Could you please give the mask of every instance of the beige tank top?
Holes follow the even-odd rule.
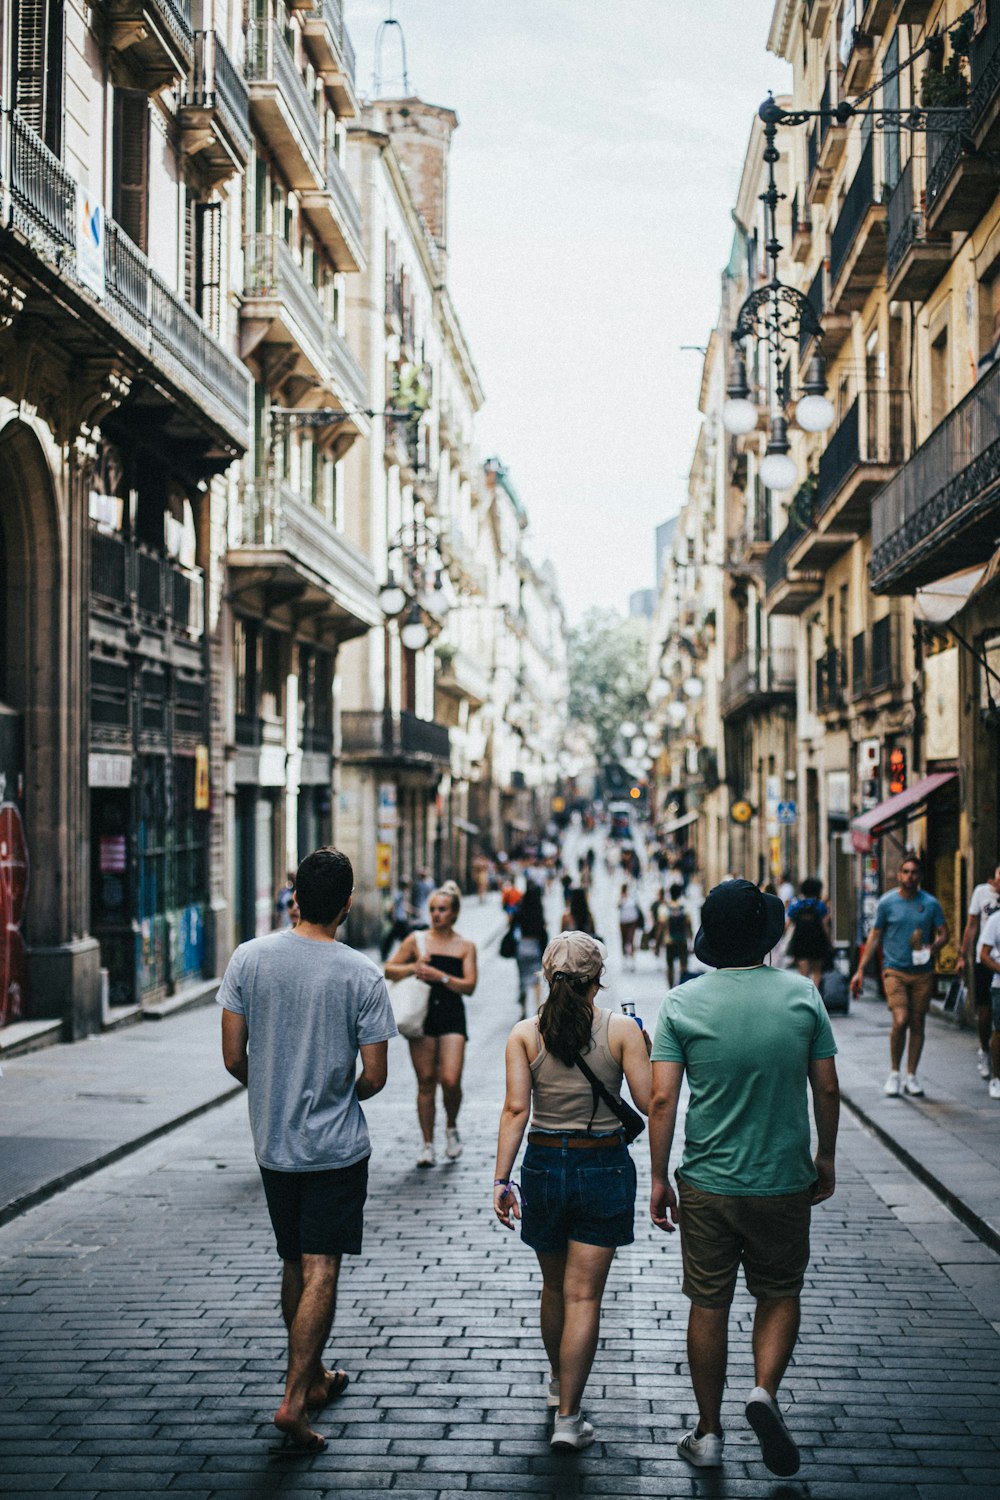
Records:
[[[536,1020],[536,1039],[539,1050],[530,1064],[533,1083],[531,1130],[584,1134],[589,1127],[592,1133],[607,1133],[620,1128],[620,1121],[599,1097],[595,1111],[593,1093],[589,1081],[577,1066],[568,1066],[547,1052],[538,1032]],[[584,1059],[594,1074],[614,1096],[620,1097],[623,1073],[608,1046],[608,1029],[612,1012],[598,1009],[591,1034],[591,1049],[584,1054]]]

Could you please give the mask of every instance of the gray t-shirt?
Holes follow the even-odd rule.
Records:
[[[397,1035],[384,978],[374,963],[340,941],[316,941],[286,929],[238,946],[229,962],[217,998],[225,1009],[244,1016],[248,1027],[249,1111],[256,1155],[261,1166],[279,1171],[313,1171],[347,1167],[369,1156],[371,1147],[366,1121],[354,1089],[359,1046],[383,1042]]]

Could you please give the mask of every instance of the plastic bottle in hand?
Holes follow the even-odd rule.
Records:
[[[623,1014],[632,1018],[639,1026],[641,1031],[643,1028],[643,1020],[641,1016],[636,1015],[634,1002],[622,1002],[621,1009]]]
[[[931,956],[930,947],[926,944],[922,928],[918,926],[914,931],[911,937],[912,962],[915,967],[926,965],[930,960]]]

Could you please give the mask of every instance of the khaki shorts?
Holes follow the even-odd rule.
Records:
[[[683,1273],[682,1291],[696,1305],[707,1308],[728,1307],[733,1299],[739,1265],[743,1264],[748,1292],[759,1301],[800,1295],[809,1259],[809,1233],[813,1188],[782,1196],[726,1196],[707,1193],[678,1177],[680,1226]]]
[[[911,1015],[924,1016],[928,1011],[933,990],[935,977],[933,973],[910,973],[887,968],[883,974],[883,979],[887,1004],[891,1010],[906,1008]]]

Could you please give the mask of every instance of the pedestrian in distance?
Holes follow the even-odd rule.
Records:
[[[425,928],[430,924],[429,909],[429,899],[436,886],[427,869],[421,869],[413,883],[413,903],[415,914],[415,925]]]
[[[977,1065],[980,1076],[985,1079],[991,1077],[992,990],[993,974],[990,968],[980,961],[980,933],[989,917],[1000,908],[1000,866],[998,864],[991,879],[975,886],[970,899],[966,923],[959,951],[959,968],[964,969],[969,954],[974,959],[974,996],[978,1038]]]
[[[828,905],[822,899],[822,882],[812,877],[808,877],[801,882],[799,896],[786,904],[788,940],[785,956],[794,960],[800,973],[809,978],[820,989],[824,969],[832,958],[833,949],[830,934],[830,913]]]
[[[535,1251],[542,1275],[541,1333],[550,1368],[547,1405],[556,1411],[551,1447],[580,1450],[594,1441],[594,1429],[579,1410],[597,1346],[603,1290],[617,1247],[633,1243],[636,1176],[619,1119],[576,1064],[581,1056],[612,1097],[619,1099],[624,1075],[636,1107],[646,1114],[649,1098],[648,1040],[632,1018],[602,1009],[597,1005],[606,953],[601,943],[581,932],[566,932],[547,945],[542,962],[550,990],[538,1016],[515,1024],[506,1047],[506,1096],[499,1127],[493,1198],[494,1214],[508,1230],[520,1219],[522,1240]],[[527,1128],[528,1142],[521,1171],[521,1205],[511,1175]]]
[[[926,1017],[934,985],[934,956],[948,941],[948,929],[941,906],[934,896],[921,889],[922,866],[916,856],[905,856],[897,872],[897,889],[880,897],[871,930],[864,946],[850,986],[853,997],[860,995],[866,966],[881,948],[883,956],[883,978],[886,1000],[893,1017],[890,1035],[890,1071],[883,1091],[891,1098],[903,1093],[919,1098],[924,1092],[916,1074],[924,1042]],[[907,1057],[907,1073],[902,1085],[899,1077],[905,1048]]]
[[[431,893],[428,906],[431,927],[425,938],[411,932],[384,966],[386,979],[397,980],[412,975],[431,986],[422,1036],[408,1041],[418,1087],[416,1108],[423,1141],[415,1166],[429,1169],[436,1164],[435,1135],[436,1095],[440,1086],[446,1118],[445,1155],[450,1162],[459,1159],[463,1150],[458,1128],[465,1049],[468,1033],[464,1000],[475,992],[478,977],[476,946],[455,929],[461,906],[460,890],[453,881]]]
[[[384,963],[391,949],[402,941],[413,928],[415,914],[405,886],[401,884],[397,889],[393,898],[390,913],[390,922],[383,936],[380,948],[381,961]]]
[[[548,942],[548,934],[545,920],[542,887],[529,881],[523,898],[509,920],[515,934],[519,985],[518,1001],[522,1014],[526,1013],[530,993],[533,1012],[538,1010],[541,996],[542,956]]]
[[[683,1292],[690,1300],[687,1351],[699,1422],[677,1442],[678,1453],[696,1468],[719,1468],[723,1460],[722,1399],[726,1375],[729,1313],[740,1263],[756,1306],[752,1339],[755,1383],[746,1400],[745,1415],[758,1437],[765,1466],[780,1477],[797,1473],[801,1458],[777,1404],[778,1389],[796,1342],[800,1316],[800,1295],[808,1262],[811,1207],[833,1195],[839,1102],[834,1040],[825,1008],[815,987],[798,973],[770,968],[764,961],[781,936],[785,920],[784,903],[743,879],[717,885],[705,900],[694,956],[714,969],[668,993],[661,1007],[652,1048],[652,1091],[649,1115],[652,1177],[650,1211],[654,1225],[670,1234],[680,1224]],[[668,1172],[682,1082],[686,1074],[690,1092],[683,1157],[677,1172],[679,1201]],[[810,1154],[807,1081],[810,1089],[819,1146],[814,1159]]]
[[[1000,908],[987,918],[980,935],[979,962],[991,975],[991,1017],[992,1027],[990,1043],[990,1054],[991,1072],[988,1091],[990,1098],[1000,1100]]]
[[[678,881],[670,886],[670,900],[666,907],[666,968],[668,984],[672,987],[680,984],[687,969],[689,940],[691,936],[691,925],[689,913],[683,900],[684,888]]]
[[[239,945],[229,962],[217,997],[222,1009],[222,1048],[225,1067],[246,1087],[254,1146],[282,1264],[281,1309],[289,1335],[285,1393],[273,1420],[288,1444],[308,1453],[322,1450],[326,1439],[310,1426],[310,1412],[324,1407],[348,1386],[347,1372],[325,1368],[322,1354],[332,1326],[342,1256],[361,1254],[370,1140],[361,1102],[380,1092],[387,1079],[387,1042],[397,1033],[384,980],[372,961],[337,939],[350,908],[354,874],[346,854],[323,847],[303,859],[293,880],[299,925]]]
[[[644,928],[643,915],[629,882],[621,886],[618,908],[619,925],[624,967],[634,969],[635,965],[634,951],[636,934]]]
[[[276,923],[277,929],[287,929],[295,926],[297,916],[296,905],[294,897],[295,871],[288,871],[286,877],[286,881],[278,891],[275,904]]]
[[[568,893],[567,904],[561,922],[561,931],[580,931],[591,936],[595,936],[595,925],[593,915],[587,897],[587,892],[580,887],[572,887]]]

